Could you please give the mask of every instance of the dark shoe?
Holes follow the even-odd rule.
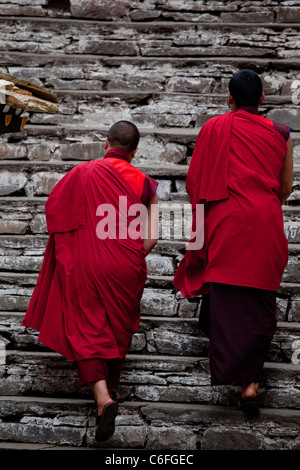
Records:
[[[107,403],[104,407],[101,415],[97,416],[96,423],[98,427],[95,434],[95,438],[98,442],[107,440],[114,434],[115,428],[115,418],[118,412],[118,403],[116,401]]]
[[[259,408],[256,397],[248,397],[244,398],[240,395],[239,401],[238,404],[238,408],[243,411],[253,413],[257,413],[259,410]]]

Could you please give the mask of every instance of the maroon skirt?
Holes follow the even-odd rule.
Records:
[[[239,384],[246,385],[255,382],[259,382],[260,376],[269,351],[271,341],[276,330],[276,292],[254,288],[214,283],[210,283],[210,293],[203,296],[199,320],[199,325],[209,338],[209,351],[211,378],[211,385]]]
[[[117,359],[110,359],[95,358],[91,359],[82,360],[73,363],[76,369],[77,369],[79,380],[81,386],[102,380],[105,380],[107,383],[107,387],[109,391],[113,390],[117,390],[119,383],[121,373],[125,358]]]

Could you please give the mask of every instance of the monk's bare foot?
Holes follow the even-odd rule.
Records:
[[[259,384],[254,382],[242,387],[241,394],[242,398],[246,399],[247,398],[251,398],[255,399],[257,394],[257,389],[258,391]]]
[[[240,399],[238,402],[238,408],[246,412],[257,412],[259,408],[257,402],[257,392],[259,384],[253,382],[253,383],[243,386],[241,392]]]

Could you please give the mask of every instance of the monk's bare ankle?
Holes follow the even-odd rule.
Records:
[[[256,397],[256,395],[258,388],[259,385],[260,384],[252,382],[254,383],[251,383],[242,387],[241,394],[243,398],[252,398]]]

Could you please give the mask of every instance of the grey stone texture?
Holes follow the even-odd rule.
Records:
[[[22,133],[0,135],[0,449],[74,449],[225,450],[299,450],[300,298],[299,269],[300,237],[299,223],[300,177],[300,126],[299,35],[300,3],[296,1],[264,0],[260,1],[144,0],[60,0],[0,0],[1,37],[0,52],[0,70],[53,90],[58,96],[61,114],[32,114]],[[188,239],[191,220],[185,181],[196,138],[201,127],[209,118],[228,111],[227,94],[229,79],[236,70],[248,67],[261,75],[266,96],[260,111],[265,117],[290,125],[294,144],[294,175],[293,192],[283,208],[284,228],[289,244],[289,260],[277,296],[277,327],[261,377],[258,397],[262,407],[258,416],[251,420],[235,408],[240,389],[235,386],[212,387],[210,383],[209,341],[197,324],[202,298],[184,299],[171,283],[181,257],[181,250]],[[79,387],[76,371],[71,363],[38,341],[38,332],[21,326],[41,267],[48,237],[44,205],[53,187],[75,164],[103,157],[105,137],[111,124],[117,119],[130,119],[138,125],[141,135],[138,151],[133,163],[159,182],[160,216],[160,241],[147,259],[148,276],[141,303],[140,329],[134,336],[121,378],[120,392],[125,398],[116,421],[116,432],[110,440],[99,444],[94,441],[95,407],[90,387]]]

